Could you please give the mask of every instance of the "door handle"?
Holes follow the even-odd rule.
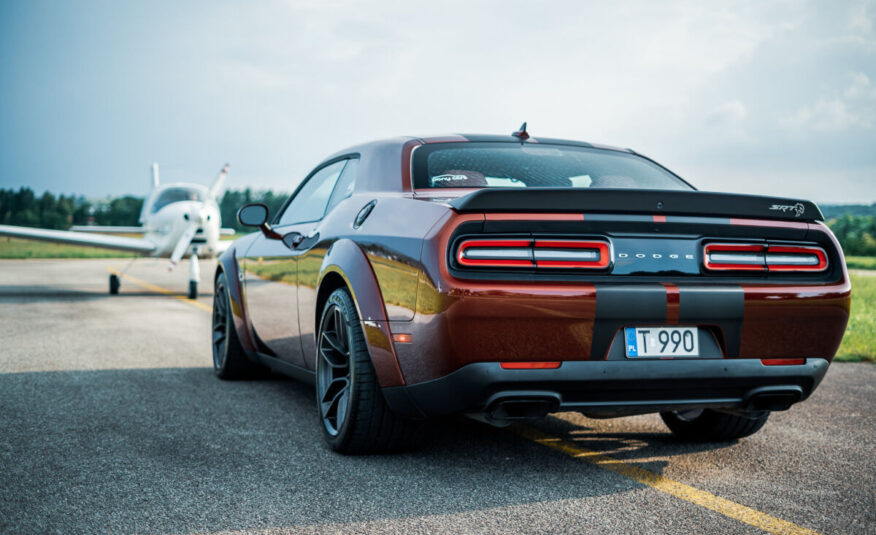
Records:
[[[284,235],[282,239],[283,243],[290,249],[294,249],[304,241],[305,237],[304,235],[298,232],[291,232]]]

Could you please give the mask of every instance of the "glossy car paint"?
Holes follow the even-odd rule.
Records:
[[[299,232],[309,238],[295,249],[257,233],[241,239],[221,258],[220,268],[228,273],[235,324],[245,348],[257,359],[279,360],[307,373],[314,371],[316,327],[321,305],[332,290],[344,284],[353,294],[380,384],[385,387],[421,384],[440,379],[468,365],[481,362],[598,361],[624,359],[612,348],[624,326],[692,325],[700,327],[714,359],[743,359],[816,357],[831,361],[841,340],[848,319],[850,292],[848,275],[836,239],[821,222],[660,214],[592,213],[458,213],[446,201],[474,190],[413,190],[410,158],[418,146],[439,142],[463,143],[476,137],[450,136],[424,139],[400,138],[355,147],[327,159],[354,154],[361,159],[354,193],[317,222],[275,229],[280,233]],[[602,273],[524,273],[465,271],[453,265],[452,249],[457,237],[470,234],[479,236],[514,235],[610,239],[613,249],[612,270]],[[768,273],[752,277],[737,273],[706,274],[702,267],[702,244],[709,240],[816,244],[828,251],[831,266],[826,274],[807,276]],[[353,226],[357,215],[368,203],[376,203],[362,226]],[[680,255],[677,264],[667,264],[669,255]],[[406,335],[403,342],[392,342],[395,334]]]

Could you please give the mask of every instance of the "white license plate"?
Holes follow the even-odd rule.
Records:
[[[631,358],[642,357],[695,357],[699,355],[697,327],[629,327],[624,329],[625,335],[626,356]]]

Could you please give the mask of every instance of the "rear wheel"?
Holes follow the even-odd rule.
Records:
[[[335,291],[329,296],[322,314],[318,335],[316,393],[321,425],[325,439],[335,451],[348,454],[389,451],[402,447],[406,442],[411,429],[412,422],[393,413],[386,404],[379,386],[359,322],[359,318],[352,297],[346,289],[342,288]]]
[[[758,431],[767,421],[770,412],[764,412],[755,414],[750,417],[704,409],[695,409],[691,410],[664,412],[660,413],[663,420],[675,436],[688,441],[706,442],[727,441],[749,436]]]
[[[119,292],[120,284],[120,280],[117,274],[110,274],[109,279],[109,293],[112,295],[117,295]]]
[[[235,379],[249,376],[254,371],[254,366],[248,359],[238,337],[231,312],[226,279],[224,272],[217,277],[215,284],[212,319],[212,341],[214,373],[222,379]]]

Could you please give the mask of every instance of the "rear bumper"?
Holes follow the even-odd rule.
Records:
[[[684,409],[709,408],[745,411],[782,410],[810,395],[826,374],[830,362],[822,358],[807,358],[803,365],[764,366],[759,359],[647,360],[635,361],[566,361],[558,369],[503,369],[498,362],[484,362],[469,364],[441,378],[412,385],[383,388],[383,392],[387,402],[394,411],[410,417],[428,417],[459,413],[478,413],[500,419],[534,416],[560,411],[577,411],[588,415],[606,417]]]

